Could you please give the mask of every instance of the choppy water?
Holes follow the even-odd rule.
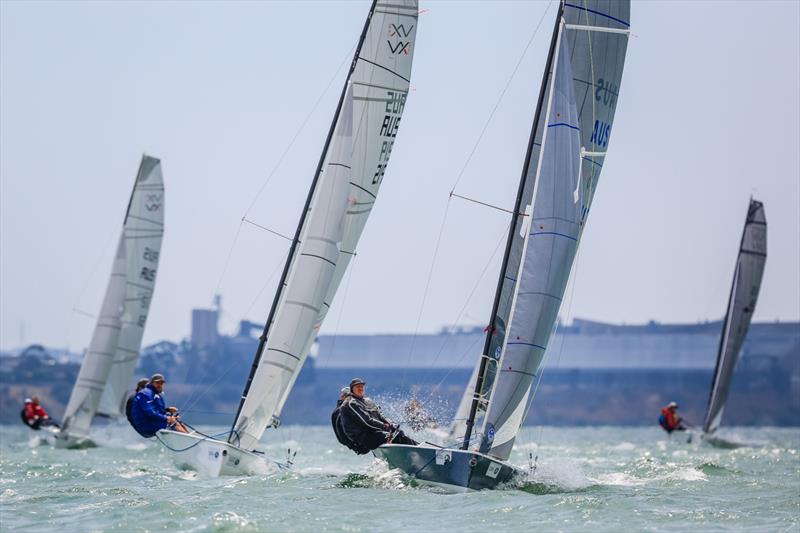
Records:
[[[294,472],[247,478],[200,479],[192,472],[178,470],[156,442],[145,441],[124,430],[113,437],[101,430],[98,440],[110,440],[105,447],[80,451],[56,450],[48,446],[34,446],[27,428],[0,426],[0,527],[4,530],[51,531],[449,531],[668,531],[707,530],[800,531],[800,429],[749,428],[728,430],[728,438],[760,445],[735,449],[719,449],[668,441],[658,428],[544,428],[524,430],[511,461],[527,466],[529,453],[539,456],[532,483],[520,488],[456,495],[418,486],[370,457],[359,457],[337,445],[328,427],[286,427],[266,436],[275,441],[267,448],[282,460],[286,448],[298,449]]]

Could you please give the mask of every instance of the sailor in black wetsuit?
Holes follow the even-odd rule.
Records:
[[[345,399],[349,398],[350,392],[350,387],[345,387],[341,389],[339,398],[336,407],[332,413],[331,418],[332,427],[337,439],[341,444],[358,453],[363,454],[368,453],[369,449],[363,449],[355,444],[346,435],[341,420],[341,407]]]
[[[385,443],[391,443],[415,445],[419,443],[408,437],[383,416],[376,404],[369,399],[364,397],[365,383],[362,379],[356,378],[350,382],[350,395],[345,398],[340,407],[340,424],[344,434],[356,447],[351,448],[358,454],[365,454]]]

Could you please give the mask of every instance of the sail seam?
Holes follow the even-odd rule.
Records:
[[[329,263],[335,267],[336,263],[324,257],[318,255],[312,254],[305,252],[301,252],[301,256],[313,257],[324,261]]]
[[[548,128],[563,126],[565,126],[571,129],[578,131],[580,131],[580,128],[567,123],[556,123],[548,125]]]
[[[368,194],[374,198],[375,199],[376,199],[376,195],[370,192],[370,191],[363,187],[351,181],[350,184]]]
[[[533,232],[535,233],[530,233],[530,236],[547,235],[551,235],[563,237],[573,241],[577,242],[577,238],[564,234],[556,232]]]
[[[515,341],[513,342],[507,342],[507,345],[522,345],[534,347],[539,348],[543,350],[546,350],[546,348],[538,344],[521,341]]]
[[[518,294],[525,295],[540,295],[549,297],[554,299],[560,302],[562,301],[562,298],[551,294],[539,291],[522,291]]]
[[[400,78],[409,83],[411,83],[409,79],[390,69],[384,66],[369,60],[359,55],[358,59],[377,67],[383,69]]]
[[[612,16],[605,13],[588,8],[571,4],[564,2],[565,7],[569,7],[580,10],[592,13],[609,19],[622,24],[627,27],[631,27],[629,23],[621,19]]]
[[[288,352],[279,349],[273,348],[268,348],[267,351],[273,351],[285,354],[290,356],[298,361],[300,361],[300,357],[297,356]],[[264,363],[271,363],[269,364],[273,363],[265,359]]]

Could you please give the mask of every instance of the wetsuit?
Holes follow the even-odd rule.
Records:
[[[331,418],[332,427],[338,441],[345,446],[359,454],[364,454],[369,452],[369,449],[363,449],[350,440],[345,433],[344,428],[341,422],[341,407],[344,400],[337,400],[337,406],[332,413]]]
[[[344,400],[340,408],[340,422],[346,437],[359,448],[353,450],[360,454],[364,454],[387,442],[390,436],[394,435],[392,443],[417,445],[417,442],[409,438],[401,431],[393,433],[396,429],[382,414],[376,404],[369,399],[350,396]]]

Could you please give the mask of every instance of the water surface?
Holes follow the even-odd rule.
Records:
[[[287,449],[298,451],[293,472],[252,477],[204,479],[175,467],[169,453],[156,442],[143,440],[127,428],[111,427],[97,431],[96,438],[107,446],[86,450],[56,450],[49,446],[37,446],[32,432],[21,426],[1,426],[0,431],[0,523],[3,530],[60,531],[488,531],[790,531],[800,531],[800,429],[734,428],[724,432],[729,440],[753,445],[729,450],[685,443],[685,438],[668,439],[658,428],[525,428],[511,461],[532,471],[532,480],[524,486],[454,496],[421,486],[369,456],[357,456],[337,444],[329,427],[286,427],[265,434],[265,448],[277,459],[285,459]]]

